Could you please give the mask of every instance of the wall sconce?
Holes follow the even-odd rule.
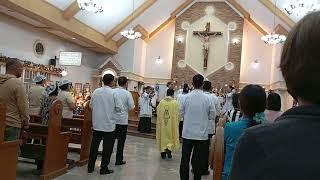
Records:
[[[63,70],[62,70],[60,74],[64,77],[68,75],[68,73],[65,69]]]
[[[230,71],[234,69],[234,64],[231,62],[227,62],[229,63],[225,64],[225,66],[224,66],[226,70]]]
[[[257,69],[258,69],[260,64],[258,60],[255,60],[252,64],[252,68]]]
[[[156,64],[160,65],[161,64],[163,63],[163,59],[161,59],[160,55],[156,60]]]
[[[182,36],[178,36],[176,39],[178,43],[183,43],[184,41],[184,37]]]
[[[232,42],[234,45],[238,45],[240,43],[240,39],[238,38],[234,38],[233,37]]]

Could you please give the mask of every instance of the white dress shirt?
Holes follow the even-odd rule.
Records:
[[[215,134],[215,119],[217,115],[217,103],[218,103],[216,98],[215,95],[208,92],[205,92],[205,94],[209,97],[210,101],[214,107],[215,110],[214,111],[213,117],[210,117],[213,119],[209,119],[208,134]]]
[[[149,94],[145,92],[145,93],[142,94],[139,99],[140,115],[140,117],[152,117],[152,106],[151,106],[153,101],[151,99],[149,96]]]
[[[122,104],[120,99],[113,89],[108,86],[104,86],[95,90],[92,95],[92,100],[91,98],[90,106],[92,109],[92,113],[93,129],[97,131],[110,132],[114,132],[115,128],[116,121],[112,119],[113,116],[115,112],[119,112],[123,111],[123,109]]]
[[[184,125],[183,130],[182,137],[186,139],[197,140],[208,140],[209,120],[214,118],[215,110],[213,103],[210,102],[210,99],[202,90],[196,89],[186,96],[186,98],[181,108],[181,114],[184,118]]]
[[[128,125],[128,112],[129,110],[133,110],[135,106],[134,103],[133,98],[131,93],[122,87],[120,87],[113,90],[115,91],[115,92],[120,99],[123,107],[124,108],[123,111],[119,112],[115,112],[114,117],[113,115],[113,120],[117,121],[116,122],[116,124],[123,125]]]
[[[221,105],[221,101],[220,101],[219,97],[217,97],[214,93],[210,94],[213,96],[215,100],[215,104],[214,104],[216,111],[216,116],[220,116],[221,114],[222,109]]]
[[[183,107],[182,106],[186,98],[186,95],[188,94],[178,94],[176,98],[177,102],[178,100],[179,106],[179,107]],[[183,121],[183,116],[180,116],[180,121]],[[180,115],[181,113],[181,109],[183,108],[180,108]]]
[[[234,90],[231,91],[231,92],[226,95],[226,101],[224,109],[224,113],[228,112],[230,110],[234,109],[233,105],[232,104],[232,99],[233,95],[237,92]]]

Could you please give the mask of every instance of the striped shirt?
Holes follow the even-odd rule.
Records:
[[[236,122],[240,120],[238,119],[242,117],[242,112],[241,114],[240,110],[239,110],[234,109],[230,110],[227,112],[228,122]]]

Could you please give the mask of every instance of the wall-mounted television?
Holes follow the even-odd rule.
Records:
[[[82,53],[80,52],[60,52],[59,60],[59,64],[65,66],[81,66]]]

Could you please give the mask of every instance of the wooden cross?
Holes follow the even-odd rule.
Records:
[[[207,69],[208,58],[209,56],[210,40],[210,37],[222,36],[224,34],[221,32],[214,32],[210,31],[210,22],[207,22],[206,27],[205,26],[206,30],[204,31],[193,31],[193,35],[199,36],[200,38],[204,40],[203,44],[203,48],[204,64],[204,69]]]

